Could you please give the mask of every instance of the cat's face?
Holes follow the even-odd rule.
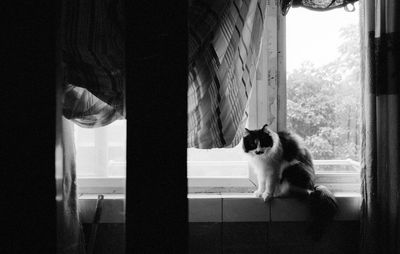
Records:
[[[247,133],[243,139],[243,148],[244,152],[250,154],[248,155],[257,156],[261,156],[267,153],[272,148],[273,144],[273,139],[271,136],[271,134],[266,126],[264,126],[264,127],[258,130],[250,130],[246,129]]]

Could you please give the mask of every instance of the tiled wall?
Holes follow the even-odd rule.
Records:
[[[358,253],[358,247],[359,225],[358,221],[336,221],[329,228],[321,240],[317,242],[312,240],[305,231],[306,222],[275,222],[271,223],[255,222],[228,222],[224,223],[214,222],[205,222],[189,223],[189,254],[198,254],[202,253],[207,254],[232,254],[236,253],[241,254],[256,254],[258,253],[283,254],[351,254]],[[97,233],[95,248],[94,250],[96,254],[125,254],[125,224],[119,223],[104,223],[99,225]],[[90,234],[90,224],[84,224],[84,229],[87,241]]]
[[[125,254],[125,223],[102,223],[98,225],[95,241],[94,254]],[[87,244],[91,233],[91,228],[92,224],[84,223],[83,226],[85,237],[86,244]]]
[[[289,221],[303,221],[310,217],[306,202],[296,199],[289,198],[283,199],[275,199],[268,203],[264,203],[260,198],[254,198],[252,194],[193,194],[189,196],[189,222],[263,222],[272,221],[276,222],[280,221],[284,222]],[[360,198],[360,194],[348,194],[346,195],[336,195],[336,199],[339,207],[339,211],[334,219],[338,221],[355,221],[359,220]]]
[[[249,253],[292,254],[314,254],[321,253],[336,254],[357,253],[358,249],[359,227],[358,221],[360,200],[359,195],[351,195],[337,196],[339,211],[334,221],[327,229],[319,241],[314,241],[306,230],[308,224],[309,212],[305,203],[295,199],[276,199],[269,203],[265,203],[259,199],[253,198],[248,195],[189,195],[189,254],[210,253],[225,253],[230,254],[237,253],[244,254]]]
[[[125,254],[126,245],[125,244],[125,209],[123,195],[118,195],[106,194],[103,202],[103,206],[99,224],[98,225],[95,241],[94,254]],[[80,218],[83,223],[83,228],[85,236],[85,241],[87,245],[91,233],[92,225],[96,208],[97,195],[85,195],[80,197],[79,202]]]
[[[310,235],[306,232],[308,212],[306,206],[298,200],[290,199],[273,200],[269,205],[259,199],[251,198],[247,195],[197,195],[189,199],[189,254],[196,254],[202,253],[207,254],[219,253],[230,254],[238,253],[243,254],[249,253],[254,254],[260,253],[281,254],[315,254],[319,253],[338,254],[357,253],[358,249],[359,227],[358,216],[359,198],[355,196],[337,197],[340,211],[319,242],[312,240]],[[113,200],[105,199],[103,212],[97,233],[95,254],[125,254],[125,228],[123,212],[123,200]],[[85,201],[81,200],[81,217],[84,222],[90,222],[93,218],[95,207],[95,200],[89,199]],[[84,228],[86,239],[90,236],[91,224],[84,223]]]
[[[260,253],[281,254],[348,254],[358,253],[359,222],[355,221],[335,221],[328,229],[320,241],[314,241],[306,232],[306,222],[292,222],[274,222],[270,223],[256,222],[229,222],[225,223],[207,222],[198,222],[189,224],[189,253],[192,254],[219,254],[223,253],[230,254],[238,253],[243,254],[249,253],[254,254]]]

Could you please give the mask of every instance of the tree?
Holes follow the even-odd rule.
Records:
[[[297,69],[288,75],[287,85],[288,89],[287,97],[288,103],[287,107],[288,115],[288,128],[298,133],[304,140],[306,144],[310,149],[315,159],[339,159],[350,158],[355,160],[359,160],[359,148],[360,142],[358,136],[360,121],[360,48],[358,27],[353,25],[341,28],[340,33],[343,40],[341,44],[338,48],[339,55],[335,60],[322,67],[315,67],[311,62],[305,62]]]

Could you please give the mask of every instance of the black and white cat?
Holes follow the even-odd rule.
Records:
[[[258,184],[258,189],[253,193],[258,197],[262,197],[265,202],[278,197],[296,197],[308,200],[313,223],[311,229],[315,237],[319,237],[323,229],[336,213],[338,208],[334,195],[325,187],[315,185],[315,175],[312,157],[308,149],[304,147],[299,136],[291,132],[281,131],[276,133],[268,128],[268,125],[264,125],[261,129],[253,130],[246,129],[246,133],[243,139],[243,150],[248,156],[250,166],[254,171],[257,176]]]

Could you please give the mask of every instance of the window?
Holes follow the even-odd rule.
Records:
[[[282,24],[286,24],[286,34],[282,40],[286,42],[286,71],[286,88],[277,92],[287,103],[283,106],[276,106],[277,114],[286,116],[281,126],[300,134],[312,153],[316,164],[317,183],[322,183],[335,192],[359,192],[359,170],[360,142],[359,138],[360,110],[359,24],[358,3],[355,3],[355,12],[347,12],[342,8],[321,12],[312,11],[302,8],[292,8]],[[255,178],[249,170],[240,143],[237,147],[230,149],[218,149],[204,150],[192,148],[188,149],[188,170],[189,192],[251,192],[254,188]],[[261,126],[266,123],[269,113],[266,106],[267,94],[265,86],[255,86],[250,97],[250,114],[247,126]]]
[[[124,189],[126,172],[126,120],[118,120],[104,127],[94,128],[84,128],[74,125],[76,154],[76,165],[78,182],[78,186],[81,193],[124,193]]]
[[[360,104],[361,100],[360,77],[360,65],[359,4],[355,2],[355,12],[347,12],[342,9],[337,9],[326,12],[315,12],[302,8],[293,8],[286,18],[287,44],[287,128],[301,135],[312,154],[316,165],[316,172],[322,182],[336,183],[340,187],[332,188],[350,191],[358,191],[360,163]]]

